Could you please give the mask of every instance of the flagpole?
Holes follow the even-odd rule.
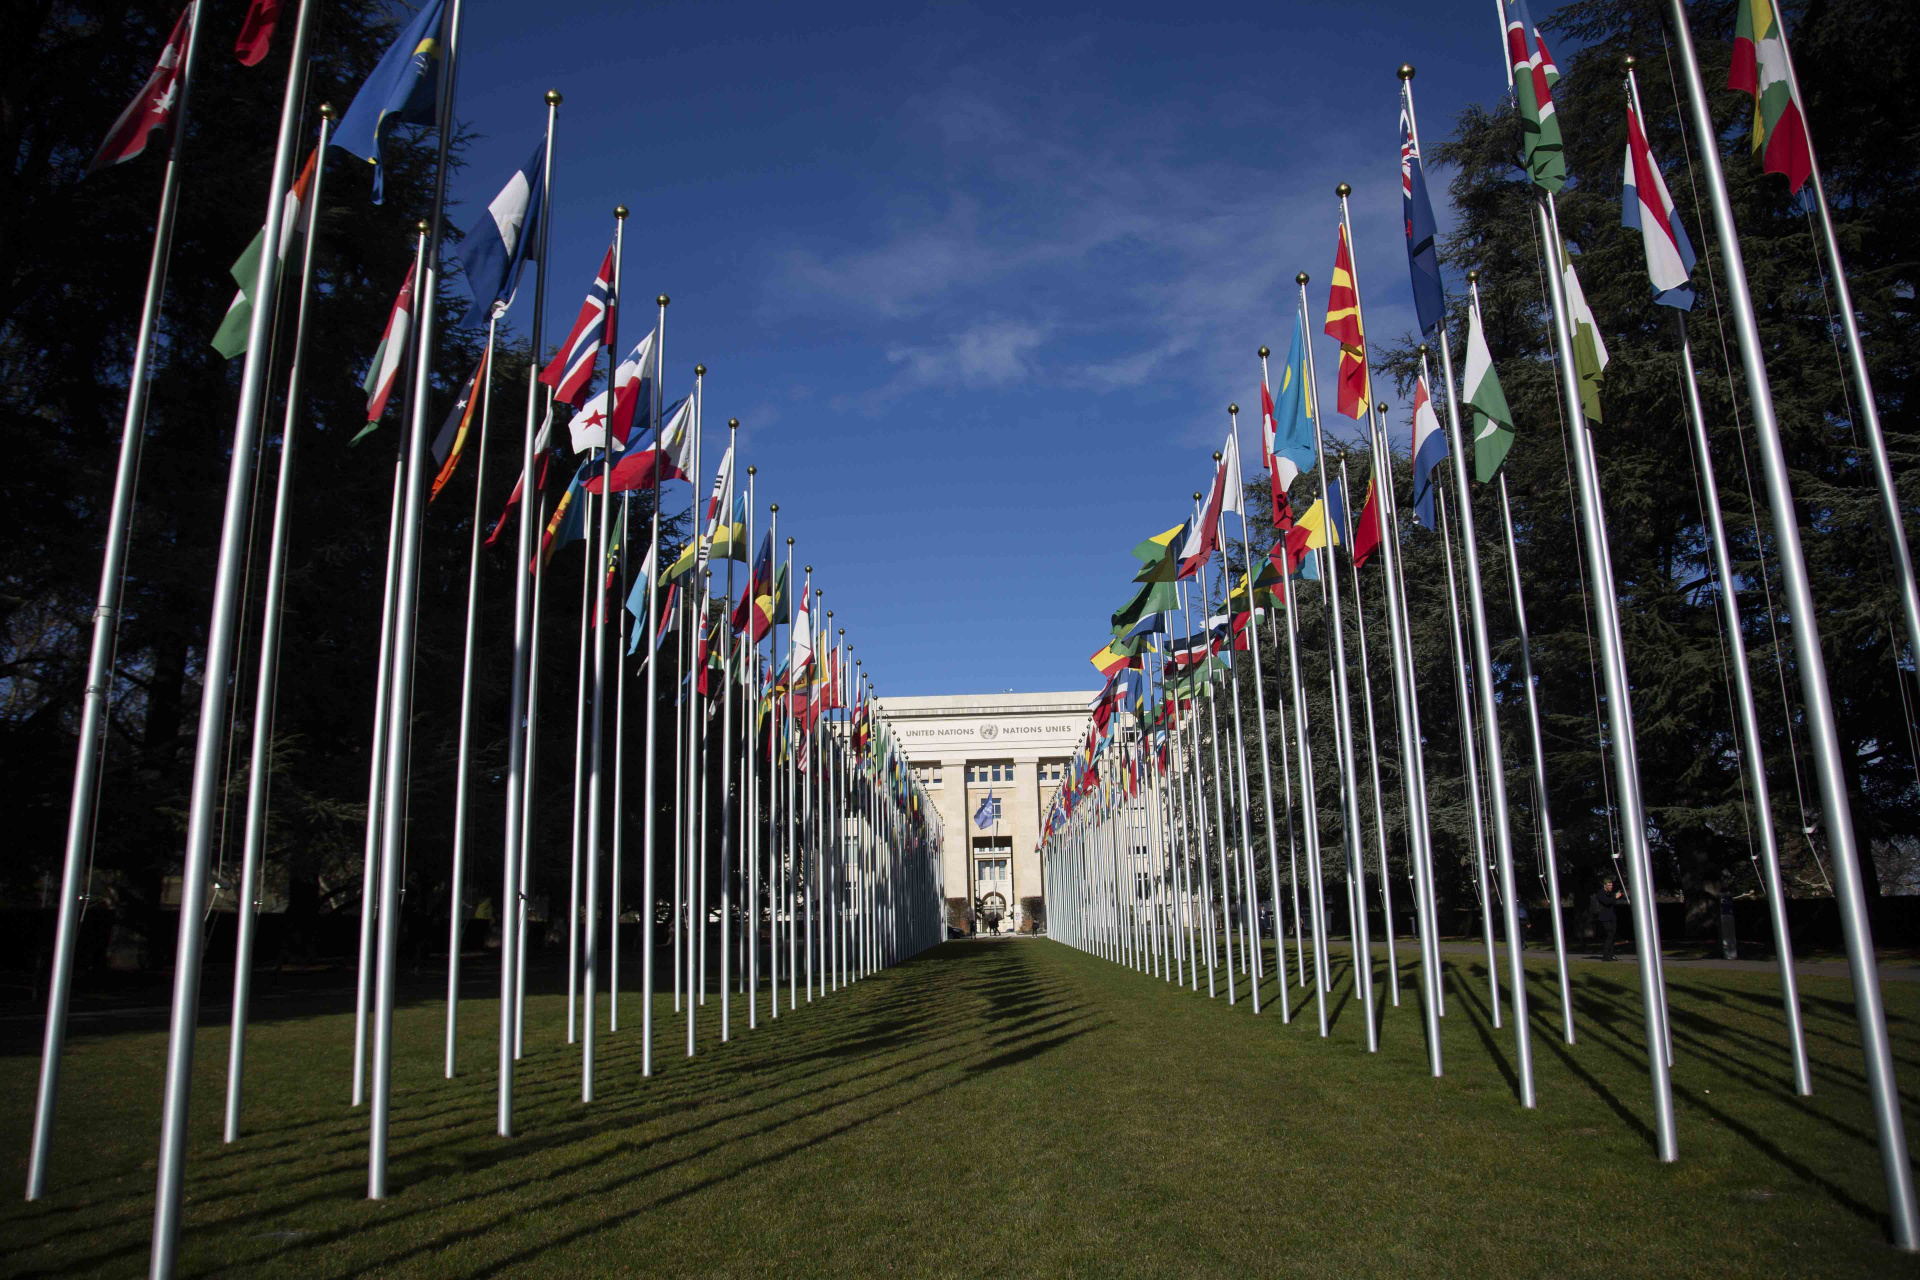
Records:
[[[703,429],[702,408],[704,364],[696,373],[691,423],[693,460],[691,533],[695,555],[692,570],[692,583],[686,593],[693,622],[685,638],[690,661],[682,680],[685,696],[684,754],[685,789],[682,822],[681,878],[685,900],[684,954],[682,960],[686,1022],[686,1057],[695,1056],[697,959],[701,949],[703,925],[695,916],[696,878],[699,858],[702,764],[700,752],[698,686],[703,658],[701,647],[706,627],[705,534],[700,528],[698,494],[702,478]]]
[[[733,854],[733,763],[732,716],[733,692],[733,653],[731,617],[734,583],[733,568],[734,542],[731,503],[731,492],[722,499],[728,507],[719,516],[727,523],[728,547],[725,602],[720,621],[723,669],[721,722],[722,770],[719,856],[720,946],[719,966],[720,1006],[720,1041],[725,1044],[731,1037],[730,1017],[731,881],[730,860]],[[738,418],[729,418],[729,454],[734,450],[739,424]]]
[[[1377,479],[1375,492],[1381,504],[1379,512],[1383,577],[1383,611],[1388,622],[1390,667],[1403,772],[1402,785],[1408,823],[1408,852],[1422,962],[1422,1004],[1430,1075],[1436,1079],[1445,1074],[1439,1020],[1443,1014],[1442,985],[1427,814],[1423,748],[1418,712],[1418,697],[1410,643],[1411,628],[1400,571],[1399,521],[1391,457],[1383,420],[1377,412],[1369,433],[1372,472]]]
[[[1458,505],[1475,676],[1492,811],[1495,849],[1502,891],[1516,1055],[1522,1106],[1536,1106],[1524,970],[1523,941],[1519,932],[1517,892],[1503,752],[1492,673],[1491,646],[1479,560],[1479,550],[1447,326],[1444,321],[1438,326],[1442,369],[1447,393],[1447,424]],[[1416,152],[1418,135],[1411,83],[1416,70],[1408,63],[1399,70]]]
[[[1348,830],[1347,846],[1351,860],[1351,877],[1356,903],[1350,933],[1356,984],[1361,988],[1368,1052],[1378,1052],[1378,1029],[1375,1012],[1370,931],[1366,911],[1366,877],[1361,842],[1362,832],[1355,772],[1343,615],[1333,536],[1328,538],[1328,570],[1323,580],[1331,601],[1336,697],[1334,717],[1345,791],[1345,813]],[[1319,413],[1313,415],[1316,456],[1328,522],[1332,520],[1326,452]],[[1348,185],[1342,182],[1337,188],[1350,265],[1350,276],[1358,309],[1360,299],[1357,266],[1347,214]],[[1310,378],[1312,388],[1317,395],[1317,373]],[[1308,343],[1310,369],[1312,365],[1311,349]]]
[[[1701,141],[1715,228],[1721,247],[1774,526],[1774,538],[1792,623],[1807,725],[1810,729],[1839,907],[1853,985],[1869,1094],[1872,1100],[1895,1245],[1908,1252],[1920,1247],[1920,1223],[1868,919],[1841,750],[1792,489],[1736,228],[1684,4],[1673,5],[1673,21],[1696,141]],[[1852,331],[1852,307],[1842,282],[1843,313]],[[1870,388],[1865,398],[1869,421],[1878,424]],[[1906,584],[1911,592],[1911,562],[1906,563]],[[1865,374],[1856,346],[1857,369]],[[1892,524],[1898,538],[1898,512]]]
[[[1204,928],[1209,999],[1216,998],[1217,941],[1212,927],[1206,822],[1204,807],[1202,767],[1196,714],[1188,719],[1187,732],[1192,741],[1191,798],[1188,815],[1192,822],[1202,882],[1197,911],[1193,909],[1193,894],[1189,891],[1191,926],[1196,933]],[[1185,635],[1192,637],[1192,629],[1186,586],[1181,582],[1179,590]],[[1195,492],[1196,511],[1201,495]],[[1200,695],[1196,688],[1195,699]]]
[[[1678,1159],[1660,983],[1655,968],[1652,887],[1639,850],[1644,841],[1644,813],[1639,789],[1629,687],[1620,637],[1617,600],[1605,557],[1606,531],[1572,346],[1572,333],[1563,278],[1564,252],[1544,198],[1536,201],[1536,216],[1542,240],[1554,260],[1546,274],[1562,393],[1580,502],[1579,513],[1585,531],[1584,548],[1600,621],[1602,672],[1607,688],[1608,716],[1614,743],[1613,761],[1622,828],[1628,841],[1627,869],[1636,937],[1636,960],[1642,987],[1646,1048],[1655,1112],[1656,1151],[1663,1163]],[[1729,257],[1737,264],[1737,247]]]
[[[93,838],[128,549],[145,428],[150,362],[169,270],[193,72],[203,5],[193,0],[157,213],[148,278],[135,340],[95,609],[86,681],[83,689],[77,760],[62,868],[62,878],[25,1196],[28,1202],[44,1198],[80,923],[87,900],[86,866]]]
[[[1799,1096],[1810,1096],[1812,1090],[1794,967],[1794,956],[1780,875],[1778,847],[1743,628],[1703,408],[1683,313],[1676,312],[1690,439],[1700,472],[1704,510],[1718,583],[1722,618],[1729,642],[1733,700],[1738,716],[1744,769],[1752,797],[1752,811],[1760,834],[1762,872],[1781,981],[1795,1091]],[[1628,88],[1634,112],[1644,120],[1631,55],[1625,60]],[[1877,414],[1873,432],[1877,439]]]
[[[566,1043],[573,1044],[577,1038],[577,1002],[580,978],[580,889],[586,776],[588,675],[590,667],[589,634],[596,566],[592,552],[584,547],[578,624],[574,769],[572,783],[569,876]],[[584,505],[583,529],[593,529],[593,495],[583,492],[578,497]]]
[[[254,455],[270,370],[269,335],[279,266],[282,207],[291,180],[305,80],[312,2],[302,0],[296,22],[270,184],[253,296],[263,301],[253,308],[232,447],[202,681],[200,724],[195,740],[194,767],[182,883],[180,921],[169,1026],[150,1269],[155,1278],[170,1276],[176,1266],[183,1196],[187,1125],[204,940],[213,823],[219,807],[220,772],[224,741],[224,692],[232,674],[245,549],[245,527]]]
[[[643,1079],[653,1074],[655,979],[654,925],[656,916],[657,748],[660,713],[658,694],[660,588],[665,577],[659,562],[661,485],[666,423],[664,417],[664,319],[670,300],[664,293],[656,297],[657,317],[653,386],[654,456],[651,478],[651,504],[648,567],[650,578],[647,594],[646,726],[644,743],[643,824],[643,881],[640,917],[642,964],[642,1041],[641,1072]]]
[[[1393,921],[1391,885],[1379,767],[1378,736],[1375,721],[1364,610],[1360,593],[1359,564],[1351,553],[1349,558],[1360,648],[1367,742],[1376,822],[1376,835],[1380,864],[1381,886],[1392,1006],[1399,1007],[1399,980]],[[1352,515],[1349,496],[1351,489],[1344,457],[1341,462],[1343,502],[1346,528],[1353,530],[1357,548],[1358,526]],[[1376,405],[1377,412],[1384,417],[1386,409]]]
[[[629,611],[623,605],[630,590],[629,555],[627,550],[631,537],[631,493],[622,491],[620,554],[622,607],[616,612],[615,707],[613,786],[613,814],[611,844],[609,1003],[609,1032],[618,1032],[621,965],[620,927],[624,900],[623,863],[626,818],[624,799],[625,694],[629,682],[624,671]],[[630,448],[633,436],[629,425]]]
[[[1281,741],[1283,797],[1287,810],[1289,830],[1290,890],[1296,933],[1296,958],[1300,986],[1306,985],[1305,934],[1300,908],[1295,814],[1292,796],[1292,771],[1285,729],[1286,708],[1283,699]],[[1286,617],[1288,668],[1295,723],[1300,732],[1300,742],[1305,743],[1305,732],[1301,717],[1301,688],[1298,674],[1297,629],[1291,585],[1292,573],[1290,556],[1286,546],[1286,531],[1276,529],[1281,557],[1280,573],[1283,607]],[[1269,385],[1267,361],[1271,352],[1263,345],[1260,350],[1263,388]],[[1304,272],[1297,275],[1297,283],[1301,288],[1301,323],[1304,323],[1304,285],[1308,279]],[[1283,939],[1276,933],[1276,952],[1283,952]],[[1270,474],[1270,484],[1279,485],[1278,474]],[[1291,511],[1291,502],[1282,489],[1282,497]],[[1284,980],[1284,964],[1280,964],[1281,975]],[[1310,801],[1303,791],[1303,803]],[[1274,647],[1278,650],[1277,634]]]
[[[753,608],[757,602],[757,565],[750,564],[748,594],[750,598],[744,615],[748,662],[743,673],[742,701],[744,740],[743,856],[745,867],[742,888],[745,908],[742,921],[743,949],[743,977],[747,1000],[748,1030],[758,1029],[759,933],[758,929],[760,849],[758,782],[757,774],[759,655]],[[754,554],[753,524],[756,467],[748,466],[747,543],[750,554]],[[772,531],[768,535],[770,576],[773,571],[771,559]]]
[[[330,105],[322,104],[296,310],[294,343],[287,390],[270,541],[248,781],[248,794],[241,880],[236,899],[237,925],[233,1001],[230,1019],[227,1089],[223,1141],[229,1144],[238,1140],[246,1031],[251,991],[251,975],[264,856],[267,796],[285,584],[286,552],[291,516],[291,484],[297,421],[303,390],[303,372],[317,220],[323,189],[326,150],[334,114]]]
[[[608,361],[607,399],[609,414],[602,451],[602,487],[597,555],[586,555],[595,605],[590,627],[583,615],[583,638],[590,629],[593,648],[591,738],[585,848],[585,903],[575,900],[576,920],[584,913],[584,934],[580,951],[582,1073],[581,1102],[595,1100],[600,882],[599,867],[604,816],[607,592],[603,580],[611,546],[613,428],[611,419],[615,398],[619,359],[616,346],[626,205],[615,207],[614,269],[607,302],[605,347]]]
[[[378,1200],[387,1197],[387,1163],[392,1077],[392,1023],[399,938],[400,877],[406,813],[408,749],[411,735],[412,685],[428,456],[427,417],[432,378],[440,246],[445,210],[445,192],[455,106],[461,21],[461,0],[452,0],[446,26],[446,52],[441,71],[439,138],[430,231],[424,254],[406,498],[400,557],[388,735],[378,923],[378,971],[373,1046],[368,1198]]]
[[[1916,584],[1914,560],[1906,534],[1903,511],[1884,436],[1877,401],[1858,326],[1856,310],[1824,186],[1823,173],[1808,130],[1807,155],[1824,248],[1847,343],[1849,368],[1861,406],[1861,421],[1867,437],[1876,490],[1889,537],[1894,576],[1898,586],[1915,678],[1920,681],[1920,588]],[[1786,75],[1795,101],[1805,108],[1779,4],[1772,5]],[[1897,647],[1893,657],[1898,668]]]

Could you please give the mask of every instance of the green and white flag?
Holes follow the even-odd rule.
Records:
[[[1468,340],[1464,376],[1467,406],[1474,411],[1474,454],[1477,478],[1481,484],[1490,481],[1503,463],[1513,441],[1512,415],[1493,366],[1483,331],[1478,303],[1476,299],[1470,303]]]
[[[1563,282],[1572,332],[1572,345],[1584,417],[1595,423],[1603,421],[1599,395],[1603,372],[1610,359],[1596,320],[1585,298],[1571,256],[1562,246]]]
[[[265,235],[263,227],[229,271],[240,287],[212,341],[213,348],[230,361],[247,350],[253,302],[249,291],[255,286]],[[285,197],[278,249],[279,262],[284,266],[311,188],[318,152],[310,156],[299,178]]]

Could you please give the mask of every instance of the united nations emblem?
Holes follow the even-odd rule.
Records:
[[[992,740],[996,738],[998,734],[998,726],[994,724],[982,725],[979,731],[979,734],[982,740]]]

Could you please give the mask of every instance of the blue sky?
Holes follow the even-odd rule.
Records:
[[[614,205],[629,205],[624,296],[672,295],[665,342],[668,395],[687,391],[695,362],[707,364],[707,465],[717,460],[729,416],[741,419],[741,461],[759,467],[758,505],[779,501],[782,521],[884,695],[1090,688],[1109,613],[1128,596],[1134,543],[1183,519],[1227,431],[1227,403],[1242,404],[1242,448],[1258,467],[1258,345],[1286,350],[1298,271],[1306,270],[1317,332],[1336,238],[1336,182],[1352,183],[1357,257],[1370,334],[1377,343],[1412,328],[1398,185],[1396,66],[1413,61],[1423,144],[1431,151],[1463,104],[1505,93],[1497,20],[1490,4],[1214,4],[1175,12],[1162,5],[572,4],[542,8],[467,0],[457,116],[480,136],[452,190],[465,226],[539,138],[546,88],[564,92],[557,147],[547,340],[562,337],[612,233]],[[1431,179],[1443,230],[1451,221],[1442,172]],[[1326,381],[1335,348],[1322,337],[1316,351]],[[527,323],[527,288],[511,318]]]

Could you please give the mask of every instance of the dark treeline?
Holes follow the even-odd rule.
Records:
[[[8,780],[13,855],[0,868],[0,901],[12,908],[50,904],[58,883],[102,544],[165,148],[82,180],[86,160],[149,70],[179,10],[165,3],[44,3],[10,8],[0,78],[0,125],[11,162],[0,174],[0,421],[13,459],[0,478],[0,761]],[[193,90],[174,252],[160,324],[115,674],[82,964],[97,963],[110,936],[126,957],[166,965],[173,913],[162,897],[180,868],[206,627],[242,361],[226,362],[208,345],[235,291],[229,268],[261,226],[287,67],[288,29],[263,64],[245,69],[231,55],[241,8],[207,13]],[[322,916],[357,912],[383,572],[401,417],[397,392],[378,431],[349,447],[366,418],[362,380],[432,199],[433,137],[405,128],[389,148],[384,204],[372,204],[366,167],[333,150],[318,225],[272,761],[268,894],[288,901],[287,934],[296,953],[342,935],[316,926]],[[445,916],[475,462],[470,454],[427,513],[419,605],[406,914]],[[544,618],[535,891],[562,901],[569,849],[573,722],[583,544],[558,552],[551,565]],[[472,779],[470,905],[498,895],[513,597],[511,524],[484,564]],[[230,885],[238,874],[265,561],[291,337],[283,325],[253,497],[245,635],[229,697],[235,720],[215,874]],[[342,111],[394,34],[383,5],[347,0],[318,9],[300,160],[312,146],[323,101]],[[527,377],[526,334],[505,327],[496,363],[483,526],[498,518],[518,471]],[[455,280],[440,291],[442,324],[429,423],[436,430],[485,343],[485,316]],[[684,535],[685,488],[668,493],[670,555]],[[513,318],[525,316],[536,277],[528,271]],[[651,517],[650,497],[633,495],[634,528]],[[449,246],[472,210],[450,211]],[[555,495],[573,470],[562,460],[549,481]],[[644,723],[638,700],[629,698],[629,727]]]
[[[1688,442],[1674,312],[1652,304],[1639,235],[1620,226],[1626,54],[1635,56],[1650,142],[1698,251],[1699,300],[1688,320],[1735,562],[1788,893],[1829,895],[1826,845],[1763,488],[1721,274],[1670,76],[1663,3],[1590,0],[1562,6],[1550,28],[1567,48],[1556,93],[1571,177],[1558,214],[1611,355],[1602,395],[1605,421],[1595,434],[1623,620],[1650,840],[1661,894],[1685,893],[1691,922],[1703,926],[1719,893],[1754,894],[1760,887],[1697,470]],[[1915,689],[1878,501],[1852,415],[1839,332],[1808,212],[1748,154],[1751,98],[1724,91],[1733,6],[1692,5],[1790,463],[1820,619],[1869,893],[1911,891],[1920,842]],[[1545,281],[1514,109],[1469,107],[1428,157],[1436,176],[1447,178],[1458,222],[1443,244],[1455,362],[1465,358],[1467,272],[1477,271],[1488,341],[1517,424],[1506,466],[1543,717],[1552,826],[1567,902],[1577,907],[1622,851],[1602,749],[1595,621],[1581,571],[1565,419],[1549,349]],[[1920,228],[1910,211],[1920,187],[1920,115],[1899,74],[1920,64],[1920,39],[1897,5],[1810,4],[1790,30],[1811,128],[1833,202],[1911,538],[1920,506],[1920,425],[1911,388],[1920,364],[1920,323],[1913,306]],[[1477,909],[1441,539],[1414,527],[1405,454],[1395,464],[1442,905]],[[1545,901],[1531,756],[1496,485],[1474,492],[1520,885],[1533,902]],[[1377,556],[1361,573],[1396,897],[1405,903],[1405,829]],[[1338,846],[1339,793],[1327,675],[1329,633],[1317,586],[1306,584],[1300,614],[1323,827]],[[1406,447],[1417,338],[1381,346],[1376,397],[1399,385],[1391,429]],[[1371,295],[1404,282],[1404,249],[1371,248]],[[1334,447],[1348,469],[1356,515],[1371,470],[1366,450]],[[1356,702],[1363,813],[1374,848],[1363,720]],[[1342,558],[1353,688],[1361,687],[1351,592]],[[1308,475],[1291,492],[1296,513],[1318,496],[1318,476]],[[1269,667],[1266,701],[1276,731],[1278,682]],[[1271,543],[1262,488],[1256,546]],[[1439,472],[1435,484],[1452,500],[1452,474]],[[1435,409],[1445,396],[1434,351]],[[1316,328],[1325,294],[1309,291]]]

